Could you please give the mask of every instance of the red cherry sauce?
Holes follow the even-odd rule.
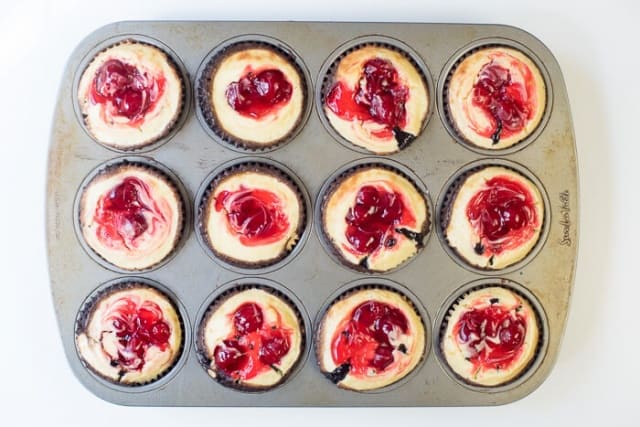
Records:
[[[156,205],[148,206],[143,200],[152,200],[148,186],[138,178],[132,177],[126,177],[123,181],[100,198],[94,216],[94,220],[98,225],[96,232],[100,241],[112,247],[123,246],[129,249],[134,248],[136,239],[146,232],[153,233],[153,222],[164,218]],[[152,215],[151,224],[143,214],[150,211]]]
[[[109,59],[96,72],[91,90],[91,98],[94,103],[107,105],[108,115],[126,117],[132,125],[140,124],[148,111],[152,109],[164,92],[165,78],[153,76],[148,72],[116,59]]]
[[[248,302],[239,306],[231,316],[234,327],[230,335],[214,348],[213,356],[217,369],[222,372],[225,376],[234,380],[248,380],[269,369],[273,369],[289,351],[292,331],[282,326],[279,316],[276,322],[267,323],[264,318],[262,310],[258,304]]]
[[[459,343],[464,345],[471,353],[469,360],[474,366],[476,371],[483,369],[507,369],[516,358],[520,354],[526,333],[526,321],[521,315],[512,313],[506,308],[496,304],[481,308],[474,308],[464,313],[454,328],[454,335]]]
[[[391,192],[383,188],[372,185],[365,185],[358,191],[353,206],[349,209],[345,218],[347,224],[346,237],[351,246],[345,248],[357,254],[371,254],[383,246],[389,249],[393,248],[397,242],[398,236],[396,230],[400,225],[409,226],[415,225],[415,220],[410,210],[406,208],[401,195],[396,192]]]
[[[292,95],[293,88],[290,82],[286,78],[282,71],[275,69],[266,69],[258,72],[249,71],[237,81],[229,84],[225,93],[228,104],[236,111],[244,116],[259,119],[275,111],[289,101]]]
[[[136,301],[132,298],[124,297],[119,299],[110,307],[106,320],[110,321],[118,341],[118,354],[117,359],[113,360],[111,364],[116,364],[127,371],[142,370],[146,362],[145,357],[147,350],[155,345],[161,352],[167,349],[171,331],[169,324],[164,320],[162,311],[156,303],[149,301]]]
[[[379,58],[374,58],[367,61],[363,66],[361,76],[355,88],[348,88],[343,82],[337,82],[331,89],[326,97],[325,102],[328,108],[342,119],[350,121],[356,120],[363,121],[371,120],[384,126],[383,130],[372,133],[377,137],[382,138],[392,137],[394,128],[403,128],[406,123],[406,114],[405,105],[409,96],[409,89],[399,81],[397,70],[393,66],[390,61]]]
[[[505,176],[499,176],[487,180],[484,188],[472,197],[466,209],[467,218],[478,233],[480,240],[474,249],[480,255],[492,256],[517,247],[532,237],[538,224],[539,220],[536,215],[534,199],[529,190],[521,184]]]
[[[507,137],[523,129],[528,119],[532,117],[534,108],[529,102],[528,88],[524,87],[521,83],[512,81],[510,70],[491,61],[482,67],[473,88],[472,104],[476,106],[482,108],[491,119],[492,123],[491,128],[480,134],[486,137],[491,137],[493,143],[497,144],[502,137]],[[526,71],[530,73],[527,67]]]
[[[217,212],[225,210],[229,231],[238,236],[240,241],[243,245],[250,246],[266,245],[277,241],[283,237],[289,227],[289,221],[283,210],[281,200],[272,192],[262,189],[248,189],[243,186],[234,192],[222,191],[215,197],[215,208]]]
[[[383,371],[393,364],[394,360],[393,350],[396,350],[393,343],[400,334],[407,334],[409,330],[407,319],[399,309],[380,301],[366,301],[354,309],[350,316],[343,320],[339,326],[332,340],[332,358],[337,365],[350,364],[349,374],[360,376],[368,376],[373,368],[378,373]],[[401,344],[397,349],[406,353],[406,348]]]

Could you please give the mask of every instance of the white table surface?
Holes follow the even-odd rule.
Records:
[[[556,0],[542,0],[520,5],[515,1],[452,1],[366,0],[305,2],[301,1],[157,1],[141,2],[112,0],[95,3],[69,0],[52,2],[34,1],[3,3],[0,15],[0,130],[0,187],[1,260],[0,359],[0,426],[92,426],[273,425],[419,425],[511,426],[546,425],[640,425],[640,326],[639,230],[640,138],[632,130],[640,121],[638,72],[640,7],[638,1],[607,0],[594,6]],[[44,231],[45,173],[53,108],[67,57],[86,34],[107,23],[126,19],[249,20],[396,21],[512,24],[529,31],[546,43],[560,63],[566,81],[573,114],[580,171],[580,245],[577,275],[566,333],[555,369],[541,387],[523,400],[498,408],[320,409],[130,408],[109,404],[93,396],[75,379],[63,355],[49,290]]]

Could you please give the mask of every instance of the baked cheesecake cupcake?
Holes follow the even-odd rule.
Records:
[[[95,175],[82,190],[79,202],[79,225],[83,239],[92,251],[113,266],[128,271],[146,270],[158,265],[169,257],[179,242],[183,231],[184,215],[184,203],[175,185],[164,173],[150,165],[126,161],[122,161],[106,167]]]
[[[79,316],[76,327],[76,348],[82,363],[95,374],[113,383],[130,386],[142,385],[155,381],[167,373],[175,365],[183,350],[183,322],[178,311],[172,301],[162,292],[146,284],[133,281],[112,286],[99,293],[85,305]]]
[[[214,301],[205,314],[200,324],[198,340],[199,354],[202,364],[211,376],[223,385],[247,391],[254,391],[270,389],[285,381],[298,363],[303,353],[305,339],[304,328],[299,311],[289,299],[270,287],[256,285],[238,287]]]
[[[228,168],[213,178],[200,204],[200,230],[203,240],[215,256],[232,265],[245,268],[260,268],[272,265],[286,257],[299,242],[306,223],[306,212],[300,189],[285,172],[273,166],[260,163],[245,163]]]
[[[323,110],[331,125],[337,133],[350,142],[371,152],[378,154],[390,154],[405,148],[421,131],[425,123],[429,104],[429,96],[425,79],[421,72],[405,53],[380,45],[364,44],[340,57],[334,69],[323,99]]]
[[[448,244],[465,262],[474,267],[490,270],[503,269],[520,261],[527,256],[539,241],[544,221],[544,203],[540,192],[535,184],[526,177],[514,170],[500,166],[484,166],[460,177],[460,182],[454,185],[453,193],[444,205],[444,237]]]
[[[391,270],[415,255],[422,247],[430,226],[428,207],[425,195],[406,177],[396,170],[382,165],[368,165],[354,168],[339,176],[328,189],[321,202],[321,216],[322,232],[335,254],[345,265],[361,271],[384,272]]]
[[[470,384],[484,386],[499,386],[514,380],[524,373],[531,364],[537,353],[540,337],[539,325],[535,311],[525,298],[506,288],[497,285],[470,292],[455,303],[447,319],[440,345],[446,362],[455,374]]]
[[[282,50],[268,43],[260,42],[239,42],[221,50],[211,58],[201,74],[198,90],[199,105],[204,119],[209,127],[224,140],[238,147],[249,149],[259,149],[270,148],[286,141],[297,131],[305,115],[307,93],[306,82],[301,69],[294,59]]]
[[[318,328],[316,347],[317,357],[322,373],[339,387],[359,391],[375,390],[392,384],[407,376],[424,357],[426,336],[422,319],[411,302],[404,296],[397,292],[386,288],[370,287],[347,292],[336,299],[324,314]]]
[[[105,146],[120,150],[130,150],[142,148],[155,142],[166,136],[175,125],[183,108],[185,84],[173,60],[162,50],[155,46],[131,39],[119,43],[109,47],[97,54],[83,72],[79,82],[78,93],[79,106],[87,129],[94,139]]]
[[[516,49],[498,46],[479,49],[464,58],[451,73],[445,92],[445,103],[449,118],[457,133],[468,143],[481,148],[495,150],[503,149],[514,145],[528,137],[540,124],[545,110],[546,102],[546,91],[545,82],[536,64],[528,57]]]

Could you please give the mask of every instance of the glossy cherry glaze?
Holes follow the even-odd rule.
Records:
[[[342,119],[350,121],[356,120],[363,121],[371,120],[384,126],[379,130],[372,133],[380,138],[392,137],[394,128],[403,128],[406,123],[406,112],[405,105],[409,96],[409,88],[400,82],[397,71],[390,61],[379,58],[373,58],[364,63],[358,84],[353,88],[349,88],[342,82],[338,82],[334,85],[326,96],[325,103],[328,108]]]
[[[113,361],[122,369],[129,371],[142,370],[146,362],[145,356],[150,347],[156,347],[161,351],[165,351],[168,346],[169,339],[171,335],[171,329],[169,325],[164,319],[161,308],[155,303],[151,301],[140,301],[127,297],[123,297],[114,302],[109,308],[105,319],[114,331],[117,338],[117,358]]]
[[[366,301],[355,308],[349,316],[341,322],[332,340],[331,348],[333,361],[339,366],[348,363],[351,367],[349,373],[358,376],[368,376],[374,371],[378,373],[382,372],[395,362],[393,351],[397,350],[402,351],[396,341],[400,335],[409,333],[408,321],[403,313],[397,308],[380,301]]]
[[[415,220],[411,212],[405,205],[402,197],[399,193],[390,191],[376,185],[365,185],[358,191],[353,206],[348,210],[345,220],[347,222],[346,237],[353,250],[360,254],[370,254],[382,247],[390,249],[394,247],[398,239],[396,228],[402,225],[407,226],[414,226]]]
[[[501,138],[507,137],[522,130],[534,113],[534,109],[528,101],[529,97],[525,86],[521,83],[512,81],[510,70],[492,62],[486,64],[481,68],[473,88],[472,104],[486,111],[487,116],[491,118],[492,124],[490,131],[483,135],[492,138],[493,144],[498,143]]]
[[[148,185],[136,177],[129,176],[99,199],[93,220],[98,224],[96,231],[98,238],[105,244],[109,246],[122,246],[132,250],[136,245],[136,240],[145,233],[153,233],[153,226],[155,222],[164,221],[162,214],[154,203],[148,204],[143,200],[153,201]]]
[[[215,347],[213,354],[214,361],[217,369],[221,371],[226,377],[235,380],[249,380],[279,364],[284,356],[289,352],[291,340],[292,331],[282,325],[279,315],[275,322],[265,322],[263,310],[257,303],[247,302],[239,306],[231,315],[233,329],[227,338]]]
[[[264,245],[276,242],[284,236],[289,228],[289,221],[283,209],[282,202],[276,194],[264,189],[250,189],[242,186],[237,190],[232,192],[224,190],[215,195],[215,208],[216,212],[225,211],[228,228],[234,235],[238,236],[241,243],[247,246],[253,246]]]
[[[242,115],[256,119],[259,119],[275,111],[291,99],[293,88],[282,71],[275,69],[267,69],[257,72],[249,71],[237,81],[229,84],[226,90],[225,94],[228,104],[236,111]]]
[[[484,187],[471,198],[466,210],[467,217],[479,235],[483,255],[499,254],[506,250],[516,248],[533,236],[540,220],[537,216],[535,208],[535,201],[530,191],[522,184],[505,176],[497,176],[486,181]]]
[[[522,350],[527,328],[526,320],[520,314],[514,313],[507,308],[496,304],[481,308],[473,308],[463,314],[454,327],[454,333],[458,343],[463,345],[470,352],[469,361],[473,364],[476,371],[483,369],[507,369],[519,355]]]
[[[125,63],[117,59],[110,59],[100,66],[95,75],[91,91],[91,100],[97,104],[106,104],[110,115],[128,118],[130,124],[138,124],[143,120],[146,113],[152,109],[164,92],[165,81],[163,77],[153,76],[147,71]]]

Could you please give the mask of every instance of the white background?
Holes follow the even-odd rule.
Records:
[[[640,71],[640,7],[638,1],[606,0],[593,7],[586,1],[578,3],[542,0],[521,5],[514,1],[427,2],[396,0],[323,0],[319,2],[247,0],[227,1],[100,1],[50,1],[4,2],[0,14],[0,231],[0,368],[0,425],[135,426],[230,425],[395,425],[404,426],[461,425],[470,426],[585,425],[640,426],[640,321],[639,231],[640,213],[640,140],[638,136]],[[578,269],[567,329],[557,364],[547,381],[535,392],[519,402],[496,408],[342,409],[125,408],[103,402],[84,389],[71,372],[64,357],[54,315],[47,274],[44,226],[45,173],[53,108],[67,57],[84,36],[105,23],[127,19],[309,20],[489,23],[511,24],[529,31],[546,43],[560,63],[566,81],[573,114],[580,170],[581,226]]]

